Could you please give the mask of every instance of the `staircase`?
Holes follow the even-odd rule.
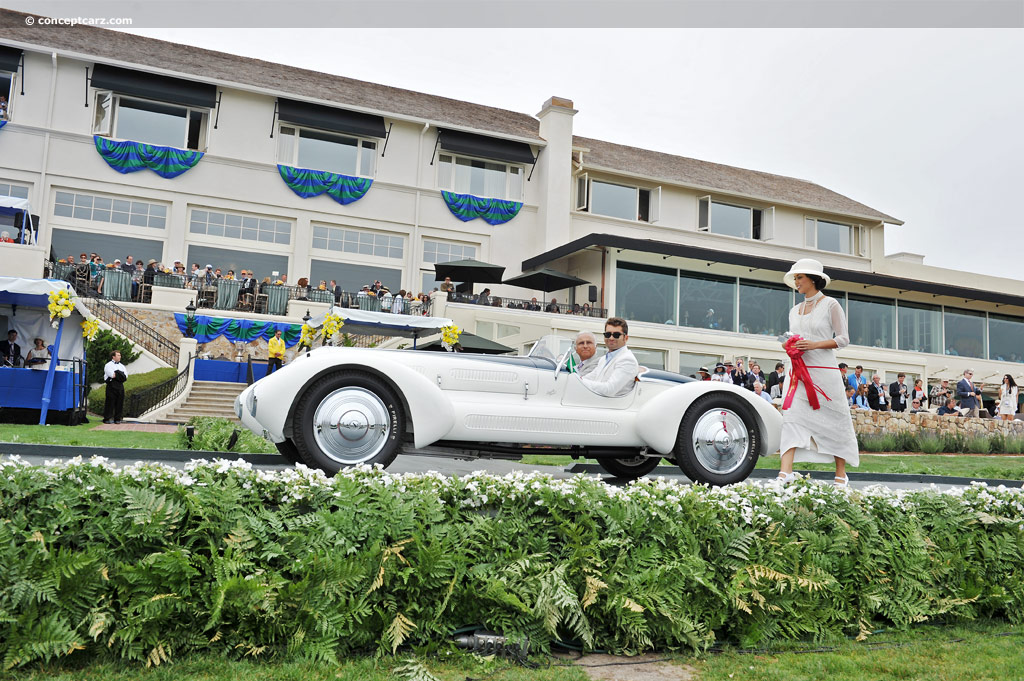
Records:
[[[239,422],[234,412],[234,399],[248,386],[243,383],[236,383],[205,381],[195,381],[189,394],[185,401],[165,416],[157,420],[156,423],[175,424],[182,424],[195,416],[205,416],[226,418],[234,422]]]

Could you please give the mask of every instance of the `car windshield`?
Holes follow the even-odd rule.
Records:
[[[572,339],[562,337],[555,335],[546,335],[539,339],[530,350],[528,354],[529,357],[547,359],[554,361],[560,357],[571,347],[573,343]]]

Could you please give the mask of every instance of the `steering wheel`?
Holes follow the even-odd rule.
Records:
[[[569,356],[572,351],[572,346],[565,351],[565,352],[556,362],[554,370],[554,378],[557,382],[558,375],[568,359]]]

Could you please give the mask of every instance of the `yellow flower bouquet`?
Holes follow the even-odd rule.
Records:
[[[311,348],[316,333],[316,329],[307,323],[304,323],[301,328],[300,339],[298,344],[299,348],[305,347],[306,348]]]
[[[53,328],[58,328],[60,318],[68,318],[74,309],[74,302],[67,290],[54,291],[49,294],[48,312]]]
[[[92,316],[83,321],[81,324],[83,336],[86,340],[91,341],[95,340],[97,334],[99,329],[99,323],[96,317]]]
[[[343,319],[339,315],[331,313],[326,316],[321,328],[323,332],[325,340],[334,336],[344,325]]]
[[[450,352],[454,351],[454,345],[458,342],[461,331],[457,325],[452,324],[442,327],[442,345],[446,351]]]

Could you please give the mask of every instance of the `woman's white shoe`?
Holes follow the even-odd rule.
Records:
[[[849,488],[849,479],[848,475],[840,476],[836,475],[834,479],[834,485],[838,488]]]
[[[801,476],[795,472],[790,472],[788,473],[780,471],[778,477],[775,479],[782,484],[787,484],[796,480]]]

